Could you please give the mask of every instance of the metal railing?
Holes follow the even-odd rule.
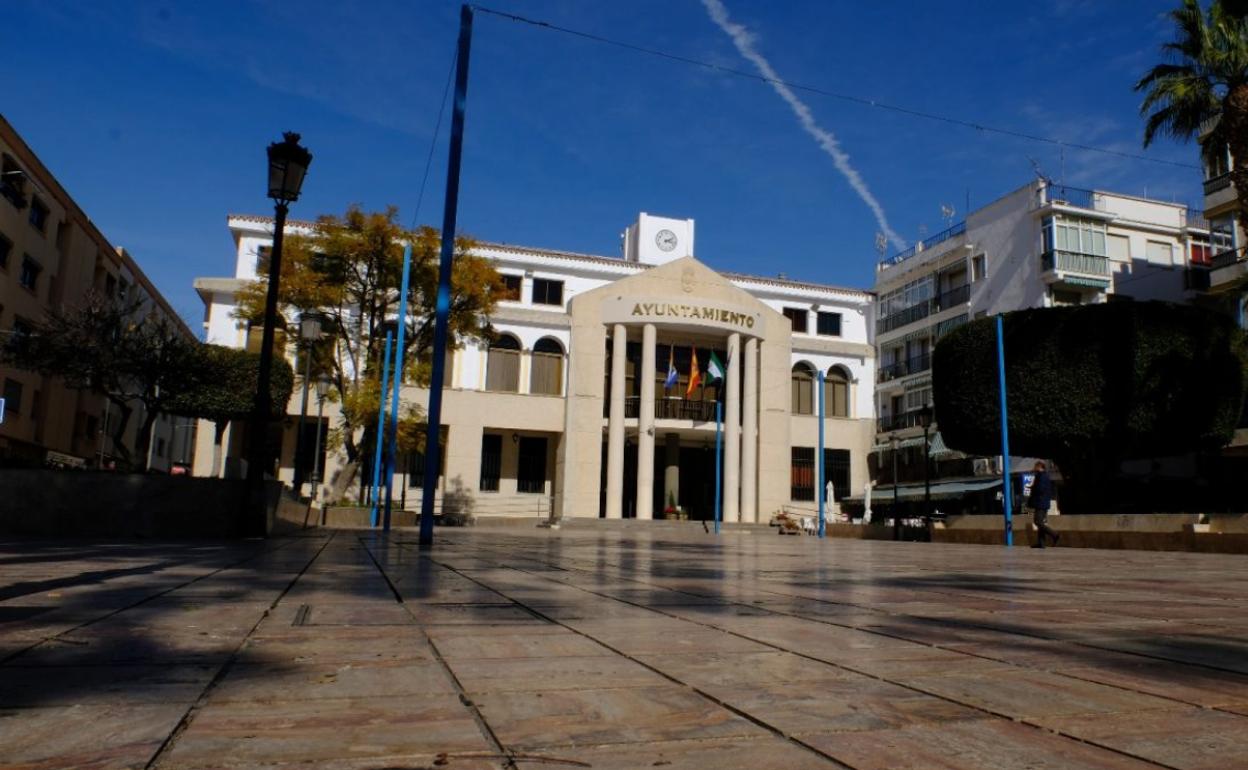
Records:
[[[925,371],[931,368],[931,353],[917,356],[879,368],[879,382],[885,382],[900,377]]]
[[[1240,250],[1234,249],[1229,249],[1218,254],[1213,257],[1211,264],[1212,269],[1218,269],[1232,265],[1244,259],[1244,255]]]
[[[922,427],[925,418],[922,409],[893,415],[887,415],[878,419],[878,428],[877,432],[881,433],[916,427]]]
[[[1231,181],[1229,172],[1223,174],[1213,177],[1204,181],[1203,186],[1204,195],[1209,195],[1231,186]]]
[[[1050,184],[1045,187],[1043,203],[1060,203],[1079,208],[1095,210],[1095,194],[1092,190],[1055,184]]]
[[[715,418],[715,401],[693,400],[670,398],[655,398],[654,418],[659,419],[690,420],[696,422],[713,422]],[[638,418],[640,413],[640,397],[626,397],[625,402],[625,419]]]
[[[966,223],[963,221],[941,232],[919,241],[913,246],[881,261],[877,268],[881,270],[901,263],[923,251],[966,232]]]
[[[1057,250],[1044,252],[1041,256],[1043,271],[1060,270],[1104,277],[1110,277],[1109,261],[1107,257]]]
[[[877,333],[883,333],[888,332],[923,319],[935,312],[942,311],[969,301],[971,288],[971,284],[964,284],[947,291],[933,298],[925,300],[877,320]]]

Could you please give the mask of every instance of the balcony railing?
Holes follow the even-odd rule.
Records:
[[[916,427],[922,427],[926,414],[922,409],[893,415],[887,415],[878,419],[878,432],[882,433]]]
[[[1234,249],[1229,249],[1218,254],[1213,257],[1211,265],[1214,270],[1232,265],[1244,259],[1244,255],[1241,251]]]
[[[947,291],[934,298],[923,301],[880,319],[877,322],[877,333],[885,333],[925,318],[930,314],[951,308],[969,301],[971,286],[967,283]]]
[[[1045,187],[1043,203],[1051,204],[1058,203],[1074,207],[1089,209],[1095,209],[1095,194],[1093,190],[1071,187],[1064,185],[1050,184]]]
[[[1042,253],[1042,271],[1048,272],[1054,270],[1084,274],[1108,278],[1110,274],[1109,261],[1107,257],[1091,255],[1067,251],[1055,250]]]
[[[884,382],[925,371],[931,368],[931,353],[912,357],[906,360],[883,366],[879,370],[879,381]]]
[[[696,422],[713,422],[715,418],[715,401],[656,398],[654,418],[659,419],[688,420]],[[625,419],[638,418],[640,411],[640,397],[626,397],[625,402]]]
[[[881,261],[878,266],[879,271],[901,263],[923,251],[966,232],[966,225],[964,221],[934,235],[919,241],[913,246],[893,256]]]
[[[1231,180],[1228,172],[1204,181],[1203,186],[1205,195],[1209,195],[1231,186]]]

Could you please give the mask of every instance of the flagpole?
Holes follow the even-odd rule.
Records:
[[[378,509],[381,478],[382,450],[385,433],[385,424],[387,393],[392,347],[392,331],[388,330],[385,341],[384,364],[380,383],[378,424],[375,445],[371,502],[370,526],[376,527],[378,523]]]
[[[721,481],[722,467],[721,459],[722,451],[722,433],[721,429],[722,419],[722,403],[717,397],[716,402],[716,448],[715,471],[714,518],[715,535],[720,533],[722,495],[721,491],[722,487]]]

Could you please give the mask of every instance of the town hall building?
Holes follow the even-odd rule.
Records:
[[[722,412],[724,521],[765,522],[780,509],[815,511],[819,385],[823,381],[826,472],[836,501],[864,488],[874,433],[875,352],[868,333],[874,323],[872,293],[787,279],[717,272],[694,256],[694,221],[642,214],[624,233],[621,257],[610,257],[484,242],[475,251],[494,262],[506,285],[506,295],[489,318],[497,334],[491,342],[457,348],[448,362],[443,404],[444,454],[438,489],[468,490],[478,516],[500,516],[710,519],[713,515],[717,402]],[[206,341],[240,348],[248,344],[248,325],[234,316],[237,292],[257,277],[256,268],[271,241],[272,219],[232,215],[228,220],[237,248],[234,276],[195,281],[205,303]],[[302,386],[297,381],[283,438],[280,475],[293,480]],[[423,457],[400,458],[395,494],[414,508],[423,484]],[[405,385],[400,393],[404,404],[426,404],[429,391]],[[345,459],[322,449],[327,482],[341,470]],[[208,475],[212,446],[200,446],[195,475]],[[229,455],[242,455],[241,431],[226,438]],[[321,430],[337,423],[336,404],[327,403]],[[712,357],[725,370],[721,380],[707,376]],[[306,436],[314,436],[316,408],[310,408]],[[308,223],[290,223],[288,232],[308,231]],[[700,381],[688,386],[695,359]],[[200,430],[201,444],[211,441],[212,429]]]

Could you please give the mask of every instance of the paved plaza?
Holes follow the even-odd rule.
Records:
[[[0,542],[0,768],[553,768],[780,769],[813,767],[1022,769],[1248,768],[1248,562],[1242,556],[844,541],[755,534],[685,535],[646,529],[481,530],[440,530],[433,551],[418,550],[413,533],[334,532],[296,538],[228,543]]]

